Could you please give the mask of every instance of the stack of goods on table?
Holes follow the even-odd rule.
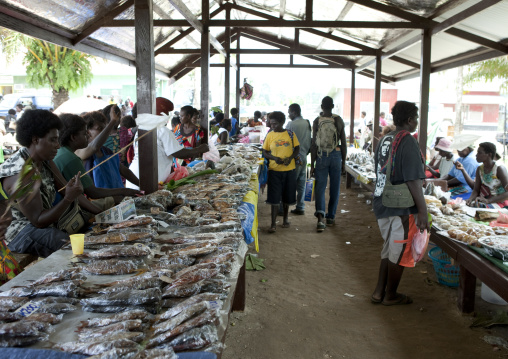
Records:
[[[58,255],[68,261],[60,266],[68,268],[50,273],[35,281],[0,293],[0,347],[24,346],[47,347],[50,342],[52,349],[104,358],[176,358],[174,352],[195,350],[219,352],[223,349],[219,339],[224,334],[233,294],[231,290],[234,285],[246,251],[239,214],[235,211],[249,187],[244,177],[218,174],[208,174],[195,179],[196,183],[179,186],[174,192],[163,190],[135,199],[136,210],[139,217],[115,224],[98,224],[85,237],[85,253],[74,257],[69,264],[70,251],[64,250],[56,252],[47,261]],[[27,303],[36,303],[37,311],[26,317],[15,311]],[[72,311],[67,320],[63,315]],[[242,168],[236,168],[237,173],[242,174]]]
[[[474,246],[481,247],[482,238],[493,236],[508,236],[508,228],[501,226],[490,226],[477,221],[486,221],[492,218],[497,218],[498,214],[486,211],[476,211],[476,218],[473,218],[466,214],[465,207],[465,202],[461,200],[452,200],[444,204],[445,200],[441,201],[435,197],[426,195],[425,200],[427,204],[427,208],[432,217],[432,226],[439,230],[438,233],[457,241]]]
[[[361,175],[370,181],[375,181],[376,177],[375,170],[375,166],[374,159],[370,152],[359,149],[352,148],[347,150],[348,152],[346,164],[361,173]]]

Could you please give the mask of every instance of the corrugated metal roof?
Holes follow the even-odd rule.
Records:
[[[444,64],[449,67],[457,66],[469,61],[498,56],[508,53],[506,38],[506,18],[508,14],[508,0],[497,1],[451,0],[314,0],[312,15],[314,21],[352,22],[356,21],[393,22],[394,26],[384,26],[380,28],[339,27],[340,23],[335,27],[315,27],[326,37],[300,29],[299,34],[300,49],[311,49],[339,51],[369,49],[381,50],[383,54],[421,33],[420,29],[399,28],[397,24],[411,22],[419,26],[433,28],[456,15],[462,15],[473,6],[491,5],[476,14],[470,14],[452,25],[453,29],[461,30],[459,37],[456,31],[440,32],[433,36],[431,60],[434,69],[438,69]],[[119,60],[135,61],[134,29],[123,24],[116,27],[100,27],[96,26],[97,22],[123,4],[126,8],[114,16],[114,20],[134,20],[133,0],[97,0],[93,1],[71,0],[0,0],[0,19],[4,26],[58,43],[70,46],[79,39],[76,49]],[[231,10],[231,20],[244,21],[265,19],[272,24],[280,20],[295,21],[295,25],[306,29],[306,0],[234,0],[210,0],[210,12],[220,10],[212,20],[210,31],[213,36],[222,39],[225,35],[224,26],[213,26],[213,20],[226,20],[226,10]],[[382,73],[392,81],[418,75],[417,69],[420,62],[420,42],[417,40],[394,56],[383,61]],[[243,34],[279,48],[289,49],[294,48],[296,30],[286,23],[278,27],[262,27],[252,28],[250,24],[244,23]],[[373,55],[333,54],[294,56],[294,64],[340,64],[352,67],[370,63],[366,70],[374,70]],[[156,56],[157,69],[172,76],[184,74],[188,61],[198,59],[200,54],[160,54]],[[158,49],[191,27],[187,22],[180,22],[178,26],[154,27],[155,50]],[[183,20],[183,15],[167,0],[154,0],[154,20]],[[174,52],[180,49],[199,49],[201,40],[199,32],[193,31],[171,46]],[[289,56],[245,55],[241,55],[242,63],[250,61],[289,64]],[[187,0],[182,2],[197,18],[201,17],[202,0]],[[262,49],[267,47],[244,39],[241,48]],[[94,31],[80,39],[80,34],[95,26]],[[111,18],[102,25],[110,26]],[[236,27],[231,33],[236,37]],[[281,9],[281,3],[286,3],[285,8]],[[338,38],[345,40],[339,43]]]

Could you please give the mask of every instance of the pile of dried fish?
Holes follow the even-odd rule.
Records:
[[[84,311],[111,313],[118,313],[138,307],[155,314],[159,309],[159,303],[161,299],[161,290],[158,288],[147,288],[149,289],[137,290],[126,290],[117,292],[107,293],[100,296],[90,298],[82,299],[81,302]]]
[[[30,345],[40,341],[44,341],[48,339],[48,333],[52,332],[53,329],[51,325],[45,322],[39,321],[33,321],[22,320],[10,323],[0,324],[0,347],[13,347]]]
[[[100,259],[91,261],[87,264],[81,267],[84,272],[95,275],[117,275],[133,273],[139,270],[142,265],[140,261],[131,260],[115,259],[111,259],[101,260]]]
[[[83,253],[80,257],[95,259],[106,259],[122,257],[143,257],[147,256],[151,254],[151,250],[146,246],[140,243],[132,245],[125,245],[111,246],[105,247],[99,250]]]

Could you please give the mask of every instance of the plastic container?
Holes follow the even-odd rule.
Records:
[[[481,298],[485,301],[492,304],[501,305],[508,305],[508,303],[501,297],[486,285],[482,281],[481,292]]]
[[[84,234],[72,234],[74,235],[70,235],[70,239],[71,243],[72,251],[74,255],[78,255],[83,254],[84,250]]]
[[[451,264],[451,259],[448,254],[441,249],[442,248],[436,246],[436,247],[431,249],[428,254],[432,261],[437,276],[438,282],[447,286],[452,287],[459,287],[459,278],[460,272],[459,267]]]

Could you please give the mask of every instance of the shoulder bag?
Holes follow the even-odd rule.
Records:
[[[393,185],[391,182],[392,156],[393,142],[390,148],[388,161],[386,169],[386,180],[382,195],[382,202],[383,206],[390,208],[409,208],[415,205],[415,203],[411,193],[406,183],[401,184],[397,185]]]

